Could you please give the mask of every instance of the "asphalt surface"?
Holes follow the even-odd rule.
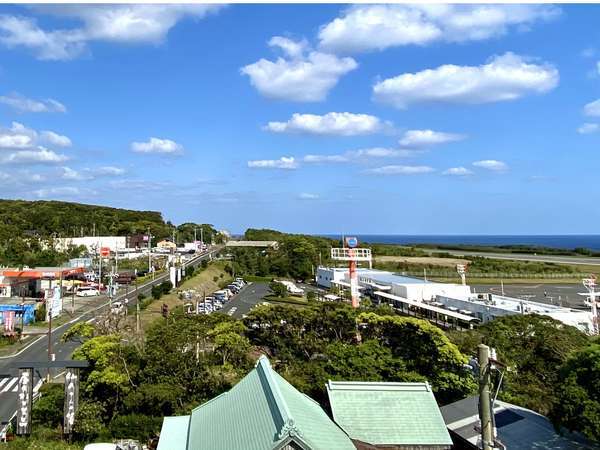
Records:
[[[28,362],[41,362],[48,361],[48,335],[42,335],[34,340],[16,355],[5,357],[0,357],[0,433],[16,412],[17,404],[16,378],[18,374],[18,368],[26,366]],[[84,313],[71,321],[53,329],[51,336],[52,348],[57,361],[70,359],[73,352],[80,344],[76,342],[60,342],[62,336],[74,323],[93,320],[95,316],[105,311],[110,306],[108,301],[95,309]],[[168,274],[163,274],[137,287],[139,293],[148,293],[153,286],[169,279]],[[211,254],[217,253],[220,249],[216,249],[185,262],[186,266],[192,265],[196,266],[203,260],[209,258]],[[48,374],[47,370],[43,369],[34,375],[34,386]],[[124,289],[112,301],[123,300],[126,296]],[[53,378],[60,376],[60,372],[53,368],[50,374]],[[129,304],[134,306],[138,299],[130,299]],[[129,290],[128,297],[131,297],[131,290]]]
[[[504,283],[504,294],[511,297],[523,298],[529,300],[580,309],[589,309],[584,306],[585,296],[577,295],[587,291],[581,284],[517,284],[508,284]],[[498,295],[502,295],[502,286],[499,284],[471,284],[472,291],[479,293],[486,293],[490,292]]]
[[[269,294],[270,290],[267,283],[257,282],[253,282],[248,284],[226,304],[220,312],[227,314],[235,318],[242,318],[242,316],[246,314],[256,305],[262,302],[263,297]]]
[[[566,264],[593,265],[600,265],[600,258],[596,257],[561,256],[546,255],[524,254],[490,253],[486,252],[466,251],[460,250],[425,250],[435,256],[435,253],[447,253],[456,256],[479,256],[497,259],[512,260],[531,261],[555,263]]]

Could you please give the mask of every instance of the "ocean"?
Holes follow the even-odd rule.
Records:
[[[360,242],[392,244],[455,244],[496,246],[501,245],[521,245],[540,246],[565,249],[584,248],[600,251],[600,235],[355,235]],[[324,235],[325,237],[334,238],[340,238],[340,235]]]

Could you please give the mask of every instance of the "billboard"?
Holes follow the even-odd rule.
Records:
[[[19,368],[18,391],[18,407],[16,419],[17,419],[17,428],[16,426],[17,435],[29,435],[31,432],[31,414],[33,390],[33,368]]]
[[[46,317],[47,321],[51,313],[52,318],[57,317],[61,313],[63,308],[62,289],[59,285],[53,288],[46,291],[46,310],[47,308]]]
[[[65,375],[65,383],[64,387],[65,391],[64,410],[64,434],[71,434],[73,430],[73,427],[78,406],[79,386],[79,368],[67,368]]]

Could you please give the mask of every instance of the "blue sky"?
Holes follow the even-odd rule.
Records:
[[[160,211],[173,222],[209,222],[236,233],[253,226],[311,233],[449,234],[550,234],[595,233],[600,212],[596,207],[600,113],[600,34],[598,5],[458,6],[231,5],[227,6],[4,6],[0,7],[0,188],[5,198],[54,199]]]

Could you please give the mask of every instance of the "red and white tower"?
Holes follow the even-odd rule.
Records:
[[[371,269],[372,265],[371,250],[366,248],[358,248],[358,241],[356,237],[346,237],[344,240],[344,248],[331,248],[331,259],[339,261],[347,261],[349,264],[349,276],[351,297],[352,307],[357,308],[359,307],[359,300],[358,279],[357,268],[358,262],[368,262]]]

